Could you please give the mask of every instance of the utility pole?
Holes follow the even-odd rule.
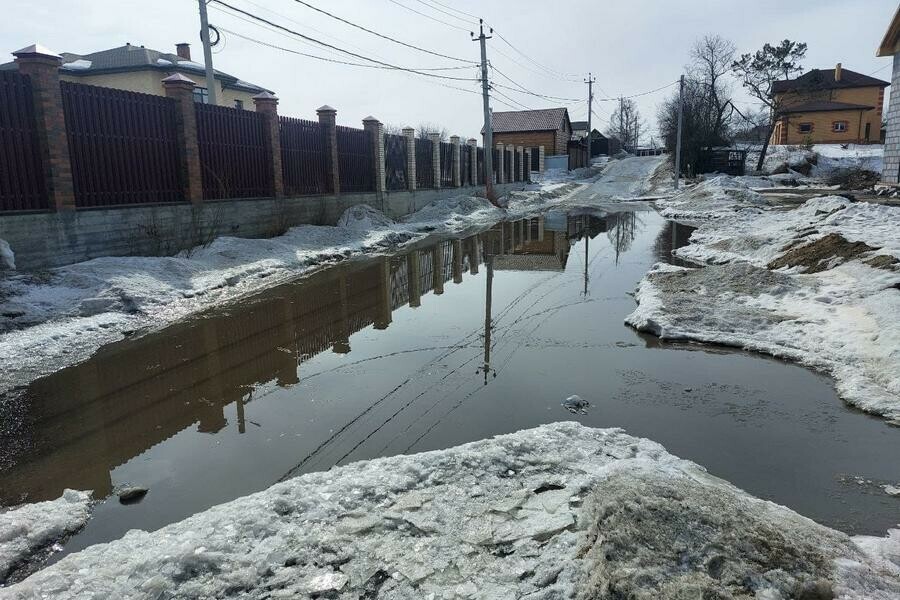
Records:
[[[592,101],[593,97],[592,90],[592,85],[595,81],[595,78],[592,78],[590,71],[588,77],[585,81],[588,85],[588,103],[587,126],[587,147],[588,151],[587,156],[587,166],[591,167],[592,149],[592,129],[591,125],[592,121]]]
[[[678,191],[681,169],[681,158],[682,136],[683,117],[684,99],[683,95],[684,91],[684,75],[681,75],[679,89],[679,104],[677,128],[676,150],[675,163],[675,172],[674,189]]]
[[[479,37],[475,38],[474,31],[470,34],[474,41],[478,40],[480,44],[482,89],[483,101],[484,137],[484,160],[486,195],[491,203],[496,204],[493,188],[493,158],[492,153],[493,149],[492,120],[490,105],[488,71],[488,66],[486,50],[486,40],[492,37],[484,35],[483,19],[479,19],[480,27]],[[491,27],[490,33],[494,32]]]
[[[217,92],[212,59],[212,55],[207,12],[207,0],[198,0],[201,25],[201,39],[203,46],[208,97],[208,101],[210,105],[217,105]]]

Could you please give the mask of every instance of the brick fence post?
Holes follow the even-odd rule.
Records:
[[[496,144],[496,148],[498,151],[498,158],[496,170],[497,174],[497,183],[501,184],[505,182],[504,177],[504,162],[505,152],[504,145],[501,143]]]
[[[432,160],[434,183],[433,188],[441,188],[441,165],[440,161],[441,139],[440,133],[429,133],[428,135],[432,143],[432,154],[433,152]]]
[[[336,127],[336,110],[328,105],[325,105],[317,109],[318,120],[324,131],[326,163],[326,180],[329,184],[331,189],[331,194],[340,195],[340,184]]]
[[[274,198],[284,198],[284,190],[280,136],[280,123],[277,110],[278,98],[268,92],[264,92],[252,97],[257,113],[263,114],[266,119],[267,125],[266,133],[272,154],[271,166],[272,170],[272,189]]]
[[[402,135],[406,138],[407,174],[408,191],[415,191],[417,187],[416,176],[415,129],[410,127],[406,127],[402,129]]]
[[[469,165],[470,171],[470,179],[471,185],[476,186],[478,185],[478,174],[477,151],[477,140],[471,137],[467,142],[470,148],[471,164]]]
[[[525,175],[524,177],[525,169],[525,157],[523,145],[516,148],[516,152],[519,158],[519,169],[517,175],[519,181],[525,181]]]
[[[539,167],[538,169],[542,174],[545,170],[545,148],[542,144],[539,148]]]
[[[49,205],[56,210],[72,210],[76,207],[67,134],[60,86],[59,69],[62,63],[61,57],[43,46],[36,44],[12,53],[19,72],[29,77],[32,85],[39,144]],[[16,152],[20,149],[12,148],[10,152]]]
[[[452,161],[451,165],[452,179],[452,187],[461,187],[461,155],[460,140],[459,136],[451,136],[450,140],[452,151]]]
[[[178,155],[184,199],[192,203],[199,203],[203,201],[202,169],[200,160],[197,125],[196,111],[193,94],[196,83],[182,74],[176,73],[162,80],[166,96],[176,101],[176,121],[177,139],[179,151]]]
[[[370,116],[363,120],[363,128],[369,133],[373,148],[373,157],[374,189],[377,199],[382,200],[386,187],[385,150],[383,124],[374,117]]]

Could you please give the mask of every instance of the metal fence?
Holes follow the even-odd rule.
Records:
[[[517,151],[514,154],[514,181],[522,181],[521,168],[521,153]]]
[[[61,92],[69,149],[76,207],[91,207],[176,202],[184,200],[178,154],[177,131],[177,105],[174,99],[153,95],[68,82],[61,82]]]
[[[441,176],[440,187],[453,187],[453,146],[449,143],[441,142],[439,147],[440,161],[440,174]]]
[[[504,149],[503,154],[503,167],[504,179],[508,181],[512,181],[512,153],[509,149]]]
[[[492,172],[491,176],[494,183],[498,183],[500,163],[501,155],[499,150],[495,148],[491,148],[492,158]]]
[[[385,163],[386,185],[387,190],[404,190],[408,188],[407,161],[407,138],[401,135],[389,134],[384,134],[385,154]]]
[[[415,139],[416,183],[416,188],[432,188],[435,186],[433,165],[433,142],[428,139]]]
[[[44,181],[44,175],[38,141],[38,132],[35,118],[32,86],[29,78],[14,71],[0,71],[0,211],[40,210],[49,208]]]
[[[203,199],[245,198],[272,196],[272,163],[271,148],[266,131],[267,125],[263,114],[245,110],[197,103],[195,107],[197,120],[197,133],[202,176]]]
[[[530,150],[530,171],[540,171],[540,151],[539,147],[532,147]]]
[[[339,178],[341,192],[367,192],[374,191],[374,167],[373,148],[369,132],[365,130],[342,126],[336,126]]]
[[[285,117],[279,117],[282,164],[282,171],[285,194],[289,196],[319,194],[332,192],[327,172],[325,132],[319,122]]]
[[[461,185],[466,186],[473,184],[471,176],[472,166],[472,160],[473,158],[470,146],[466,144],[460,146],[460,181]]]
[[[484,185],[486,182],[485,177],[484,152],[484,148],[479,147],[476,151],[476,155],[477,169],[476,168],[477,184],[480,185]]]

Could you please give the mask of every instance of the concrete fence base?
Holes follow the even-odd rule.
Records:
[[[334,225],[346,209],[359,204],[369,204],[395,219],[419,210],[435,200],[466,194],[484,193],[483,185],[474,187],[385,192],[381,198],[375,193],[234,200],[210,201],[198,204],[153,205],[104,209],[4,215],[0,220],[0,240],[6,240],[14,253],[17,270],[36,270],[66,265],[104,256],[171,255],[188,248],[209,243],[217,237],[226,236],[249,238],[273,237],[282,234],[290,227],[303,224]],[[500,193],[523,188],[524,183],[494,186]]]

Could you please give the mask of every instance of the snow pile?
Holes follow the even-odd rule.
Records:
[[[248,598],[477,598],[499,600],[519,598],[658,597],[811,597],[811,591],[836,592],[840,598],[888,599],[900,595],[900,580],[894,572],[897,537],[864,539],[862,547],[843,534],[818,525],[781,506],[755,499],[697,466],[670,455],[658,444],[613,430],[589,429],[574,423],[559,423],[446,450],[356,463],[323,473],[308,474],[212,509],[151,533],[134,530],[116,542],[92,546],[66,558],[5,591],[5,598]]]
[[[815,144],[808,150],[802,146],[782,145],[769,145],[762,171],[767,174],[792,172],[818,178],[825,179],[838,172],[849,170],[865,170],[881,173],[883,161],[883,146],[878,144],[866,145],[849,144],[846,149],[839,144]],[[749,150],[745,164],[749,173],[755,171],[762,146]]]
[[[900,208],[851,201],[837,196],[815,198],[795,209],[740,210],[742,198],[729,196],[725,186],[708,219],[692,235],[690,245],[676,251],[677,256],[707,267],[695,269],[659,267],[642,279],[637,296],[639,307],[625,319],[628,324],[667,339],[688,339],[741,347],[795,360],[833,375],[839,394],[850,404],[900,423],[900,268]]]
[[[4,240],[0,238],[0,271],[5,270],[15,270],[15,255],[8,243]]]
[[[407,224],[426,225],[433,227],[441,223],[451,231],[458,231],[461,227],[482,226],[488,226],[503,218],[504,212],[490,203],[487,199],[474,196],[461,195],[453,197],[435,200],[418,211],[403,218],[402,222]]]
[[[27,566],[27,562],[40,552],[82,528],[90,517],[91,503],[91,493],[66,489],[61,499],[30,504],[0,512],[0,587],[15,570]]]
[[[748,209],[755,211],[766,205],[766,199],[760,194],[752,190],[749,185],[739,179],[725,175],[720,175],[702,182],[678,195],[671,198],[657,201],[657,205],[662,217],[689,220],[700,220],[723,216],[732,212]]]
[[[337,226],[357,231],[372,231],[380,229],[388,228],[394,225],[394,221],[379,211],[365,204],[361,204],[347,209],[342,215],[338,221]]]

